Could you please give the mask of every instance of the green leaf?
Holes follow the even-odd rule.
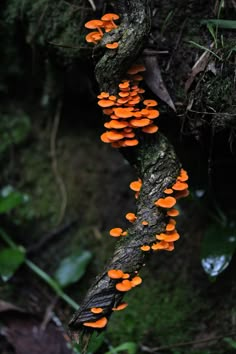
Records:
[[[226,269],[230,262],[233,254],[236,248],[236,225],[228,223],[228,225],[220,225],[219,223],[215,223],[210,225],[206,231],[203,239],[201,253],[201,262],[204,269],[206,273],[213,277],[217,276],[219,274]]]
[[[236,29],[236,21],[232,20],[213,19],[209,19],[211,20],[203,20],[202,19],[201,24],[212,24],[220,28],[227,29],[231,29],[229,30]]]
[[[104,354],[115,354],[124,351],[126,351],[127,354],[136,354],[137,350],[137,344],[133,342],[126,342],[122,344],[114,348],[113,348],[109,351]]]
[[[10,211],[28,200],[28,196],[17,191],[11,186],[6,186],[1,190],[0,195],[0,213],[6,213]]]
[[[22,249],[18,248],[6,248],[0,251],[0,275],[3,281],[8,281],[11,277],[24,261],[25,259],[25,253]]]
[[[83,251],[72,254],[68,257],[63,259],[60,264],[55,274],[55,277],[57,281],[60,285],[61,287],[65,287],[76,282],[81,279],[85,272],[88,265],[91,260],[92,256],[91,252],[87,251]]]
[[[236,341],[231,338],[226,337],[225,339],[224,337],[224,341],[228,343],[230,346],[232,348],[236,349]]]

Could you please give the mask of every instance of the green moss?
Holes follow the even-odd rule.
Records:
[[[124,312],[115,313],[111,319],[108,330],[108,335],[111,340],[112,345],[116,345],[128,341],[133,341],[151,346],[160,345],[167,345],[181,341],[189,340],[190,330],[187,324],[192,311],[191,290],[187,287],[180,283],[171,284],[167,281],[157,280],[143,276],[144,280],[141,286],[128,293],[125,298],[129,305]],[[166,277],[163,273],[163,279]]]
[[[86,1],[83,0],[77,1],[76,6],[66,1],[60,1],[54,0],[50,1],[46,0],[40,0],[33,2],[29,0],[11,0],[7,2],[4,14],[5,24],[10,27],[20,21],[24,20],[27,24],[25,36],[26,39],[29,44],[36,44],[42,46],[48,45],[49,41],[66,47],[57,47],[59,52],[64,56],[65,53],[67,58],[74,57],[78,58],[80,55],[80,46],[84,41],[83,30],[83,24],[86,17],[90,10]]]

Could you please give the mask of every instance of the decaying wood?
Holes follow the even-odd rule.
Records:
[[[180,164],[170,143],[160,132],[152,136],[140,136],[137,147],[119,149],[130,163],[136,168],[137,176],[141,178],[143,183],[140,195],[137,201],[137,219],[128,230],[128,235],[119,240],[113,255],[101,274],[97,276],[94,283],[89,290],[80,308],[74,315],[69,324],[71,334],[76,339],[82,335],[94,330],[83,325],[84,322],[95,321],[104,316],[109,318],[112,313],[112,308],[117,306],[122,300],[124,293],[117,290],[115,286],[117,281],[109,278],[106,272],[110,269],[121,269],[132,276],[143,266],[146,255],[140,248],[143,244],[151,245],[156,240],[155,235],[165,230],[166,220],[166,214],[162,209],[155,206],[154,202],[163,196],[164,189],[173,185],[180,171]],[[128,0],[119,2],[115,7],[121,16],[121,23],[119,27],[119,33],[121,42],[117,51],[106,51],[96,66],[95,72],[101,91],[116,92],[116,88],[128,66],[132,64],[144,47],[150,26],[150,13],[148,0]],[[90,311],[92,307],[99,307],[103,308],[102,314],[94,314]],[[141,225],[143,220],[148,221],[148,226]]]

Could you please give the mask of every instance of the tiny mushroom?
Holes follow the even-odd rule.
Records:
[[[97,328],[104,328],[106,326],[108,321],[106,317],[103,317],[99,319],[99,320],[91,322],[84,322],[83,325],[88,327]]]
[[[172,208],[176,203],[176,199],[173,197],[169,196],[165,198],[161,198],[157,200],[154,204],[157,206],[164,208]]]
[[[121,228],[114,228],[110,230],[110,236],[114,237],[118,237],[121,236],[121,235],[123,231]]]
[[[98,314],[104,311],[103,310],[101,307],[93,307],[93,309],[92,307],[90,311],[95,314]]]
[[[123,276],[124,274],[122,270],[116,269],[110,269],[107,273],[110,278],[113,279],[118,279],[123,278]]]
[[[125,309],[128,305],[128,303],[124,302],[122,303],[120,303],[117,307],[113,307],[112,310],[115,311],[119,311]]]

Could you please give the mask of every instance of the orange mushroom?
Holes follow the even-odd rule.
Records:
[[[106,47],[106,48],[110,49],[114,49],[118,48],[119,44],[118,42],[112,42],[114,43],[109,43],[105,45]]]
[[[116,307],[113,307],[112,310],[115,311],[119,311],[125,309],[128,305],[128,303],[124,302],[120,304]]]
[[[119,291],[124,292],[131,290],[132,286],[131,283],[132,282],[127,279],[123,280],[121,283],[117,283],[116,285],[116,289]]]
[[[150,107],[154,107],[158,105],[158,102],[154,100],[150,99],[146,99],[148,100],[144,100],[143,103],[145,106]]]
[[[177,241],[180,237],[180,235],[175,231],[169,233],[168,234],[162,233],[158,235],[156,235],[156,239],[159,240],[168,242],[172,242]]]
[[[117,237],[121,236],[121,235],[123,231],[121,228],[115,228],[111,229],[109,233],[110,233],[110,236]]]
[[[128,139],[130,140],[125,140],[124,143],[125,143],[124,146],[135,146],[139,144],[139,141],[136,139]]]
[[[138,276],[136,276],[131,280],[131,284],[133,288],[134,287],[141,284],[142,282],[142,278]]]
[[[139,178],[139,180],[131,182],[129,186],[131,190],[136,191],[134,192],[139,192],[142,186],[142,182]]]
[[[179,215],[179,211],[177,209],[173,208],[171,210],[170,208],[167,212],[167,215],[171,217],[175,217]]]
[[[90,309],[91,312],[95,314],[99,314],[99,313],[103,312],[103,309],[100,307],[94,307]]]
[[[173,190],[178,191],[182,191],[187,189],[188,188],[188,184],[184,182],[178,181],[172,186],[172,188]]]
[[[151,246],[152,250],[156,251],[159,250],[165,250],[168,246],[168,242],[164,241],[160,241],[162,242],[155,243]]]
[[[169,196],[165,198],[161,198],[157,200],[154,204],[157,206],[164,208],[172,208],[176,203],[176,199],[173,197]]]
[[[137,218],[135,214],[133,213],[127,213],[125,217],[126,217],[126,219],[132,223],[135,222],[135,221]]]
[[[110,269],[107,273],[110,278],[113,279],[118,279],[122,278],[124,274],[122,270],[118,269]]]
[[[103,317],[98,320],[93,322],[84,322],[83,325],[88,327],[97,328],[104,328],[107,324],[108,321],[106,317]]]
[[[174,193],[173,192],[172,188],[168,188],[164,190],[164,193],[169,195],[170,194]]]
[[[103,21],[99,20],[91,20],[87,22],[86,22],[84,26],[88,29],[97,29],[98,31],[101,35],[102,37],[103,35],[103,33],[101,29],[104,25],[103,26]]]
[[[119,107],[120,108],[115,108],[113,109],[115,114],[120,118],[129,118],[133,116],[132,112],[127,108]]]
[[[101,19],[104,23],[105,29],[107,25],[108,24],[112,24],[113,29],[114,28],[117,28],[117,26],[114,22],[114,20],[118,20],[120,18],[119,15],[118,15],[114,13],[106,13],[108,14],[104,14],[101,18]]]
[[[142,131],[145,133],[152,134],[157,132],[159,128],[157,128],[159,127],[153,124],[152,124],[150,125],[149,125],[145,127],[142,128]]]
[[[144,245],[140,247],[141,250],[145,252],[150,251],[150,249],[151,249],[149,245]]]
[[[101,107],[105,108],[109,107],[114,106],[114,102],[108,99],[102,99],[98,101],[98,105]]]

